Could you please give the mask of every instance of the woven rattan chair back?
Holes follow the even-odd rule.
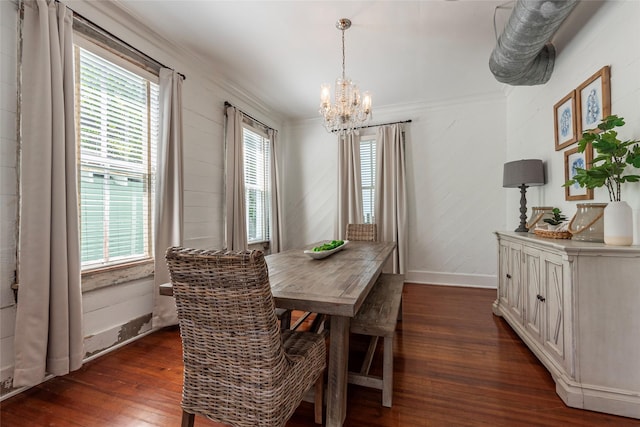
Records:
[[[377,241],[377,224],[355,224],[349,223],[347,226],[345,239],[352,241]]]
[[[313,368],[300,369],[294,365],[304,358],[295,359],[296,355],[287,354],[282,337],[297,333],[286,331],[282,336],[279,328],[264,255],[261,251],[210,251],[174,247],[168,249],[166,256],[175,298],[183,346],[184,378],[182,405],[187,426],[193,424],[193,414],[203,415],[215,421],[237,426],[279,426],[284,424],[299,404],[305,391],[317,380],[325,365],[324,340],[312,344],[319,348],[306,363]],[[312,341],[320,336],[311,334]],[[294,378],[298,373],[307,377]]]

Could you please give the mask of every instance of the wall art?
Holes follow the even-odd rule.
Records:
[[[587,130],[595,129],[602,120],[611,114],[610,101],[610,66],[605,66],[580,85],[576,90],[578,117],[578,134],[580,135]]]
[[[557,151],[570,145],[577,141],[576,110],[576,104],[575,91],[572,91],[567,95],[554,106],[554,120],[555,142],[555,150]]]
[[[573,178],[576,174],[576,168],[589,169],[593,158],[593,147],[589,144],[583,153],[578,152],[578,147],[566,150],[564,154],[565,178],[565,182]],[[573,185],[565,187],[565,198],[567,201],[578,200],[592,200],[594,196],[593,193],[593,189],[582,187],[579,184],[575,183]]]

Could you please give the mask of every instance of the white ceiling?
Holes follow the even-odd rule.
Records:
[[[212,72],[255,96],[262,103],[289,120],[317,117],[320,83],[332,83],[341,72],[341,38],[334,22],[343,17],[351,19],[354,25],[346,33],[346,72],[362,89],[372,92],[375,112],[376,108],[415,104],[428,104],[498,93],[503,89],[488,70],[488,59],[495,45],[494,24],[494,10],[505,0],[353,1],[270,1],[116,0],[119,6],[162,36],[209,64]],[[498,32],[503,28],[511,9],[497,9]]]

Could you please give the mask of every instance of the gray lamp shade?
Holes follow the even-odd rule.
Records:
[[[540,186],[545,184],[544,168],[542,160],[536,159],[524,159],[506,163],[504,164],[503,179],[503,186],[508,188],[519,187],[522,185],[531,186]]]

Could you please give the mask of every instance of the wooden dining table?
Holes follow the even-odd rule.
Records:
[[[327,404],[326,427],[342,426],[346,415],[349,342],[349,332],[351,319],[355,316],[396,246],[395,242],[376,242],[350,241],[343,249],[323,259],[313,259],[303,252],[322,243],[318,242],[307,247],[289,250],[266,256],[272,293],[277,307],[330,315],[330,335],[327,395]]]

